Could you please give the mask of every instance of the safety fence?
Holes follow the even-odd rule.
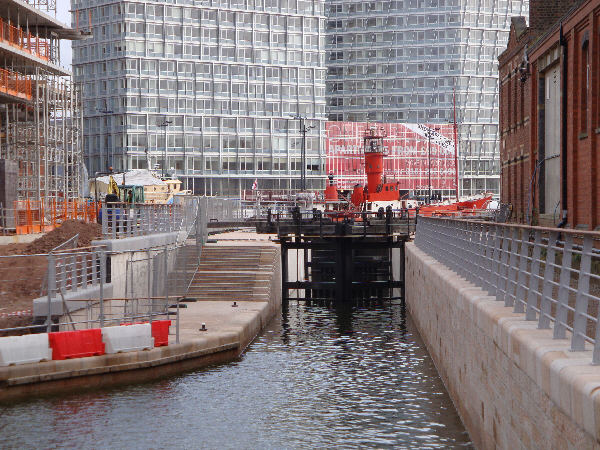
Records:
[[[22,98],[28,100],[32,100],[32,81],[28,76],[12,71],[5,69],[0,69],[0,91],[6,94]]]
[[[105,239],[118,239],[162,233],[175,232],[180,231],[184,215],[186,211],[183,205],[163,204],[141,204],[119,203],[106,203],[102,205],[100,213],[100,219],[102,226],[102,234]]]
[[[186,294],[198,266],[202,241],[199,234],[197,239],[194,222],[193,232],[186,235],[181,244],[146,251],[108,252],[104,246],[71,249],[65,248],[45,254],[0,256],[0,285],[9,291],[0,295],[10,305],[11,291],[32,298],[43,298],[43,316],[38,315],[36,324],[0,329],[0,336],[8,334],[21,334],[30,332],[86,329],[168,319],[175,314],[176,326],[174,331],[176,343],[179,339],[179,306]],[[114,282],[124,284],[124,296],[112,298],[105,295],[105,287]],[[124,274],[120,273],[119,259],[124,262]],[[73,243],[72,239],[60,245],[70,247]]]
[[[227,199],[211,197],[182,197],[173,204],[143,204],[113,203],[103,204],[101,209],[100,216],[103,238],[108,239],[119,239],[137,236],[143,236],[161,233],[188,231],[195,222],[198,214],[207,222],[232,222],[241,220],[243,216],[240,201],[236,199]]]
[[[213,197],[199,197],[203,199],[207,214],[207,218],[209,222],[229,222],[238,221],[243,219],[242,204],[239,199],[232,199]]]
[[[104,278],[102,274],[106,264],[105,260],[106,256],[101,246],[92,246],[94,247],[82,248],[74,250],[67,250],[55,252],[50,252],[47,257],[48,262],[47,277],[48,282],[45,294],[49,292],[55,293],[57,292],[63,295],[93,286],[101,285]]]
[[[207,241],[209,218],[230,218],[234,208],[213,199],[205,197],[185,199],[172,207],[183,210],[179,219],[179,234],[177,242],[160,248],[117,252],[109,250],[104,246],[75,248],[77,236],[54,248],[50,253],[37,255],[10,255],[3,264],[0,256],[0,281],[5,288],[13,277],[21,275],[23,279],[16,280],[18,284],[31,286],[30,292],[23,292],[31,298],[37,297],[41,300],[35,324],[0,329],[0,335],[45,331],[71,331],[111,327],[126,324],[144,322],[152,324],[157,321],[175,319],[170,333],[175,336],[175,342],[179,342],[179,314],[199,264],[202,246]]]
[[[47,232],[59,226],[67,220],[77,220],[89,223],[96,222],[96,204],[91,201],[83,199],[76,200],[48,199],[46,200],[19,200],[14,202],[14,207],[10,209],[0,205],[0,224],[3,234],[14,231],[17,235],[26,234]]]
[[[538,328],[545,329],[552,327],[555,340],[570,337],[572,351],[584,351],[588,342],[593,347],[592,364],[600,364],[600,327],[598,323],[600,304],[600,233],[588,231],[498,224],[486,222],[419,217],[415,241],[416,246],[504,303],[508,307],[513,307],[515,313],[524,313],[524,320],[538,321]]]
[[[37,37],[33,34],[22,29],[14,26],[9,23],[4,19],[0,17],[0,41],[6,42],[10,45],[16,47],[21,50],[48,61],[50,57],[49,44],[46,40]]]
[[[109,251],[103,245],[83,248],[72,248],[76,240],[76,236],[54,248],[49,254],[35,255],[11,255],[8,263],[0,267],[0,280],[4,287],[14,274],[2,271],[2,267],[9,268],[17,274],[28,274],[20,282],[38,287],[29,292],[30,296],[37,297],[37,291],[42,285],[43,313],[37,315],[38,325],[0,329],[0,335],[12,332],[25,332],[43,327],[45,331],[103,327],[143,321],[151,322],[175,315],[175,341],[179,341],[179,307],[187,292],[198,267],[202,245],[206,242],[208,234],[208,221],[211,199],[203,198],[190,198],[180,204],[172,206],[186,211],[179,223],[179,239],[173,244],[158,248],[117,252]],[[119,296],[115,298],[105,295],[105,288],[111,283],[109,293],[118,292]],[[28,265],[32,270],[26,271]],[[37,275],[33,280],[32,273]],[[39,319],[45,320],[42,325]]]

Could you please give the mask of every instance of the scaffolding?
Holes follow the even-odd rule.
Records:
[[[19,200],[31,199],[40,200],[55,198],[75,199],[81,197],[81,170],[83,162],[81,153],[82,125],[79,89],[67,78],[54,75],[37,68],[33,85],[31,102],[3,104],[4,110],[0,117],[1,131],[0,158],[17,161],[19,166],[17,196]]]
[[[81,95],[79,87],[72,82],[70,73],[59,67],[60,61],[59,43],[61,38],[75,39],[79,38],[73,30],[50,17],[48,13],[56,12],[56,3],[52,0],[27,0],[28,4],[39,11],[24,7],[18,1],[8,0],[5,9],[0,8],[0,41],[9,44],[0,51],[0,124],[0,159],[14,161],[18,166],[16,177],[16,201],[39,201],[47,205],[56,200],[73,200],[82,197],[84,183],[83,176],[82,133],[83,125]]]

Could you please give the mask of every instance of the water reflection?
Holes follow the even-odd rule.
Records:
[[[431,447],[470,446],[468,436],[410,320],[397,304],[340,308],[291,303],[280,319],[275,321],[239,361],[149,384],[38,400],[3,408],[0,417],[0,447],[5,448],[58,447],[240,448],[369,447]]]

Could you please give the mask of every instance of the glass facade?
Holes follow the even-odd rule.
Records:
[[[184,187],[198,193],[237,195],[241,189],[249,189],[257,178],[259,189],[296,189],[300,183],[302,141],[297,116],[307,117],[307,124],[316,126],[306,136],[307,189],[323,188],[325,164],[325,22],[323,0],[208,0],[146,1],[72,0],[73,26],[92,31],[93,38],[73,43],[73,68],[76,81],[83,85],[84,107],[84,147],[89,173],[106,170],[110,165],[115,169],[156,168],[176,175],[184,181]]]
[[[329,120],[447,124],[454,122],[453,99],[455,91],[459,144],[459,159],[461,194],[468,195],[487,191],[499,195],[498,65],[497,57],[506,48],[512,16],[528,16],[528,0],[434,0],[348,1],[326,0],[327,28],[327,109]]]

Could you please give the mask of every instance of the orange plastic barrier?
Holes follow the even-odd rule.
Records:
[[[16,234],[25,234],[45,232],[50,231],[58,227],[66,220],[78,220],[90,223],[96,222],[96,205],[94,202],[85,200],[70,200],[53,199],[45,201],[23,200],[15,202]]]
[[[169,328],[171,324],[171,320],[164,320],[160,321],[152,321],[152,335],[154,339],[154,347],[164,346],[168,345],[169,332]]]
[[[102,341],[102,334],[101,329],[86,329],[88,330],[69,331],[49,333],[49,341],[52,352],[52,360],[60,360],[85,357],[101,355],[105,354],[105,345]]]

